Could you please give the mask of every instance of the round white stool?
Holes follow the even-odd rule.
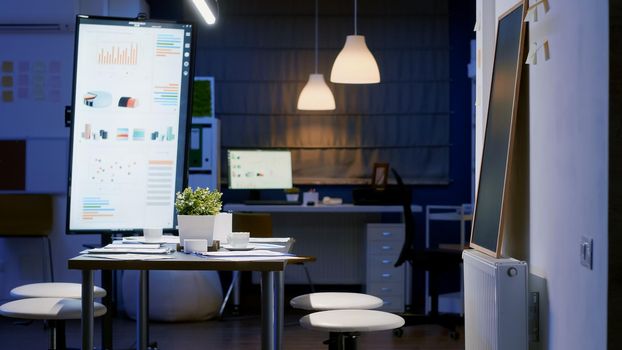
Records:
[[[66,298],[81,299],[81,284],[75,283],[51,282],[53,283],[36,283],[24,285],[11,289],[10,295],[15,298]],[[102,288],[94,286],[94,298],[102,298],[106,295],[106,291]]]
[[[45,320],[50,321],[50,340],[49,349],[56,349],[57,343],[57,336],[56,332],[64,332],[64,321],[71,319],[81,319],[81,300],[70,298],[25,298],[6,303],[0,306],[0,315],[15,318],[37,320]],[[98,317],[106,314],[106,307],[99,303],[94,303],[94,316]],[[60,348],[65,348],[65,344],[58,344]]]
[[[314,311],[319,311],[345,309],[373,309],[383,306],[383,301],[379,298],[371,295],[359,293],[337,292],[321,292],[319,293],[312,293],[298,296],[290,300],[290,305],[295,308],[300,309]]]
[[[330,337],[328,341],[329,349],[345,350],[346,349],[356,349],[356,338],[360,332],[368,332],[397,329],[403,326],[405,322],[403,318],[394,314],[386,312],[374,310],[331,310],[316,312],[305,316],[300,319],[301,326],[308,329],[319,331],[330,332]]]

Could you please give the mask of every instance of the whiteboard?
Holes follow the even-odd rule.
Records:
[[[503,220],[503,208],[509,200],[505,195],[507,186],[515,123],[518,103],[521,67],[523,63],[524,18],[525,4],[521,1],[507,12],[499,17],[488,112],[478,190],[476,200],[470,246],[499,258],[501,251]]]

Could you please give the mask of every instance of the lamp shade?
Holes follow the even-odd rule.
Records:
[[[302,90],[298,98],[297,107],[300,110],[335,110],[335,99],[330,89],[326,83],[323,74],[309,74],[309,80]]]
[[[348,35],[344,47],[338,55],[333,65],[330,78],[331,82],[350,84],[367,84],[380,82],[380,75],[378,66],[373,56],[367,47],[364,36],[358,35]]]

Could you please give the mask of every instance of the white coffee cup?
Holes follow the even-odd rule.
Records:
[[[184,242],[184,252],[186,253],[201,252],[206,252],[208,251],[208,247],[207,240],[205,239],[185,239]]]
[[[250,234],[249,232],[232,232],[230,236],[229,237],[229,244],[230,244],[232,248],[245,248],[247,247],[249,242]]]
[[[144,228],[143,231],[145,242],[158,242],[162,240],[163,232],[162,228]]]

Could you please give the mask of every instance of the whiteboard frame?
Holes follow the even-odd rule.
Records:
[[[514,141],[515,127],[518,108],[518,102],[523,62],[526,26],[524,20],[528,8],[528,4],[527,0],[521,0],[497,18],[497,32],[493,57],[496,58],[496,54],[498,35],[498,24],[508,15],[521,6],[522,6],[521,26],[519,38],[519,47],[518,51],[516,75],[514,86],[514,94],[512,102],[512,113],[510,121],[510,126],[508,142],[508,148],[506,156],[506,163],[504,175],[504,182],[501,201],[501,207],[497,230],[497,238],[495,252],[474,242],[474,238],[476,237],[475,226],[478,214],[477,208],[479,193],[481,186],[482,170],[484,166],[483,161],[486,147],[485,136],[490,124],[486,122],[486,130],[484,133],[484,140],[482,154],[482,161],[480,165],[477,194],[476,194],[473,218],[471,228],[470,247],[496,258],[500,258],[503,239],[503,229],[505,220],[504,213],[506,211],[509,200],[506,195],[509,184],[509,176],[511,169]],[[492,96],[493,91],[492,86],[493,81],[491,79],[491,87],[489,95],[489,101]],[[492,79],[494,79],[494,64],[497,62],[493,62],[493,70]],[[489,111],[486,112],[486,119],[489,115]],[[488,111],[490,108],[490,101],[488,104]]]

